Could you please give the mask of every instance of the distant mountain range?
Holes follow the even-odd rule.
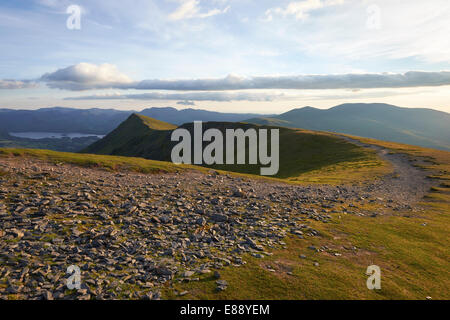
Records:
[[[74,132],[96,134],[102,135],[106,134],[115,128],[128,117],[131,112],[127,112],[110,109],[79,109],[55,107],[53,108],[44,108],[36,110],[22,110],[0,109],[0,126],[4,132],[45,132],[68,133]]]
[[[235,113],[223,113],[204,110],[188,109],[179,110],[170,107],[164,108],[147,108],[137,113],[156,119],[176,125],[197,121],[210,122],[246,122],[254,124],[300,128],[312,130],[336,132],[433,148],[445,150],[450,150],[450,114],[430,109],[418,109],[402,108],[386,104],[344,104],[325,110],[307,107],[297,109],[278,115],[245,114]],[[24,110],[0,109],[0,130],[4,134],[10,132],[36,132],[83,133],[105,135],[112,131],[136,111],[123,111],[111,109],[79,109],[55,107],[35,110]]]
[[[450,114],[430,109],[401,108],[396,106],[385,104],[344,104],[325,110],[307,107],[292,110],[274,117],[264,117],[249,119],[245,122],[258,124],[299,128],[322,131],[336,132],[377,139],[445,150],[450,150]]]
[[[55,107],[53,108],[44,108],[36,110],[24,110],[0,109],[0,129],[4,132],[31,132],[84,133],[104,135],[112,131],[132,114],[138,111],[122,111],[111,109],[80,109]],[[178,110],[174,108],[168,107],[166,108],[148,108],[138,112],[139,113],[159,120],[179,125],[197,120],[202,121],[219,121],[234,122],[256,117],[260,117],[264,115],[248,113],[244,114],[234,113],[222,113],[203,110],[189,109]]]

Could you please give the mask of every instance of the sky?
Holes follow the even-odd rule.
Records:
[[[109,108],[137,110],[149,107],[171,106],[178,108],[195,108],[226,112],[279,113],[305,106],[328,108],[343,103],[388,103],[404,107],[421,107],[450,112],[450,0],[298,0],[64,0],[18,0],[0,2],[0,108],[27,109],[56,106],[83,108]]]

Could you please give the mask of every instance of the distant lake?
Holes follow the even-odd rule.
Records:
[[[68,138],[79,138],[86,137],[95,136],[99,138],[103,138],[105,136],[103,135],[90,134],[78,133],[64,133],[42,132],[9,132],[9,135],[16,137],[22,138],[35,139],[40,139],[51,138],[55,139]]]

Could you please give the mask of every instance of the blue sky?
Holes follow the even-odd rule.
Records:
[[[52,106],[89,107],[106,107],[137,109],[150,106],[183,106],[177,102],[188,101],[196,107],[220,111],[276,113],[307,105],[323,108],[346,102],[385,102],[407,107],[428,107],[450,112],[450,75],[444,72],[450,70],[450,2],[446,0],[381,0],[377,1],[351,0],[301,0],[297,1],[241,0],[129,0],[78,0],[19,0],[0,3],[0,88],[0,107],[19,108],[32,108]],[[81,30],[67,29],[67,7],[75,5],[81,9]],[[180,80],[189,90],[176,86],[176,92],[164,85],[167,80]],[[237,87],[215,86],[211,89],[204,83],[221,83],[238,82]],[[391,77],[377,77],[373,87],[374,75],[392,74],[402,85],[392,85]],[[287,79],[294,81],[294,86],[280,87],[278,83]],[[356,78],[341,85],[343,80],[354,74],[368,76]],[[261,77],[269,77],[268,85],[256,86]],[[422,71],[412,78],[402,76],[409,71]],[[153,80],[157,85],[148,86],[146,80]],[[318,81],[325,82],[316,88],[313,84]]]

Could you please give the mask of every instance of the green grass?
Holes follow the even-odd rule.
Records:
[[[287,248],[273,251],[273,255],[262,259],[246,256],[247,265],[239,267],[231,267],[220,271],[222,278],[229,283],[228,289],[222,293],[215,292],[215,280],[210,276],[205,276],[198,282],[176,284],[175,289],[179,292],[186,290],[190,292],[182,299],[425,299],[428,295],[435,299],[450,299],[450,264],[448,259],[450,253],[448,236],[450,229],[448,197],[446,202],[427,206],[427,210],[419,217],[407,218],[401,215],[375,218],[341,215],[341,219],[335,217],[330,224],[313,223],[312,227],[322,233],[323,237],[314,239],[302,240],[292,237],[286,238]],[[367,290],[365,272],[367,267],[374,264],[380,266],[382,290]],[[308,249],[311,244],[319,247],[326,245],[343,255],[336,257],[326,253],[318,253]],[[165,291],[166,298],[179,299],[173,293]],[[359,249],[354,253],[350,250],[344,250],[343,246],[350,247],[355,246]],[[275,274],[269,271],[268,266],[276,270]],[[307,259],[300,259],[300,254],[306,255]],[[320,266],[314,266],[313,262],[318,262]]]
[[[136,117],[140,119],[148,128],[156,130],[172,130],[178,127],[177,126],[166,122],[165,122],[139,114],[134,114],[129,117]]]

